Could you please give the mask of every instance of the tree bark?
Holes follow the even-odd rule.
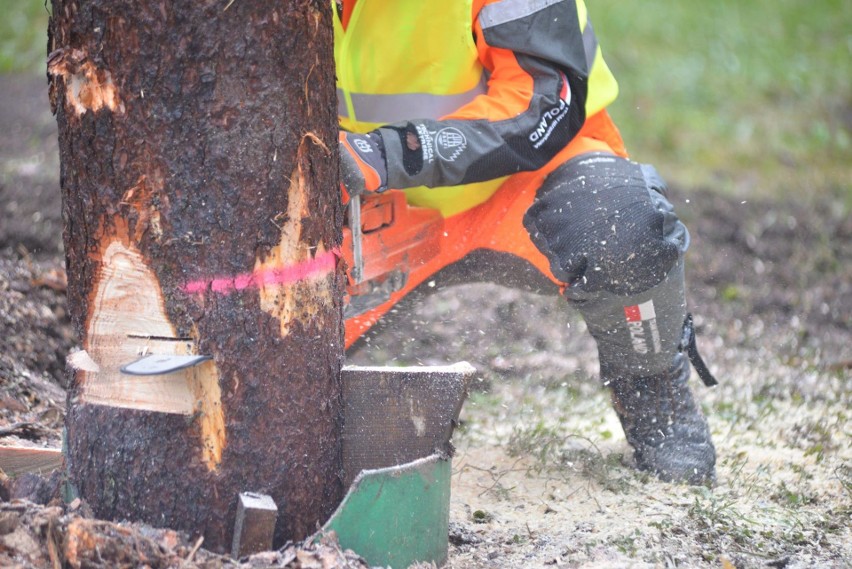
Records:
[[[340,460],[343,267],[338,261],[343,213],[337,189],[336,119],[330,2],[303,0],[273,3],[254,0],[53,0],[48,67],[51,101],[58,123],[69,307],[85,353],[74,354],[67,418],[67,463],[71,480],[99,517],[133,519],[203,534],[207,548],[221,551],[229,546],[239,491],[271,494],[280,509],[276,543],[305,536],[328,517],[342,495]],[[124,376],[118,368],[144,354],[209,354],[211,361],[167,375],[147,377]]]

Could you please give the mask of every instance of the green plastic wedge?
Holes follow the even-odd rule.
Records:
[[[394,467],[363,471],[356,477],[343,501],[323,528],[326,532],[334,530],[342,547],[353,550],[364,558],[372,566],[389,567],[403,569],[417,562],[433,562],[439,566],[446,562],[448,551],[448,536],[451,465],[448,459],[439,454],[433,455]]]

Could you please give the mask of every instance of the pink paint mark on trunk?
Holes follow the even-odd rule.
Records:
[[[259,270],[230,277],[220,277],[191,281],[182,287],[183,291],[190,294],[201,293],[208,290],[220,294],[230,294],[234,292],[251,288],[257,288],[290,284],[311,278],[325,275],[333,271],[340,256],[340,249],[334,249],[310,259],[292,265],[268,269]]]

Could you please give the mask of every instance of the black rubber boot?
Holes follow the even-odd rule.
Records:
[[[615,409],[625,432],[627,440],[634,449],[634,457],[638,469],[652,473],[660,479],[669,482],[683,482],[694,485],[711,484],[715,481],[715,451],[707,422],[694,400],[687,384],[690,372],[689,362],[684,353],[680,354],[671,372],[643,378],[622,378],[609,383]]]

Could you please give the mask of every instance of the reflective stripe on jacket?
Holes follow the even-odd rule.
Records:
[[[361,132],[379,129],[388,159],[390,187],[407,189],[409,203],[439,208],[446,217],[487,201],[509,174],[540,169],[569,143],[587,117],[603,109],[617,97],[617,84],[602,58],[582,0],[357,0],[344,0],[344,21],[335,16],[335,48],[341,128]]]

